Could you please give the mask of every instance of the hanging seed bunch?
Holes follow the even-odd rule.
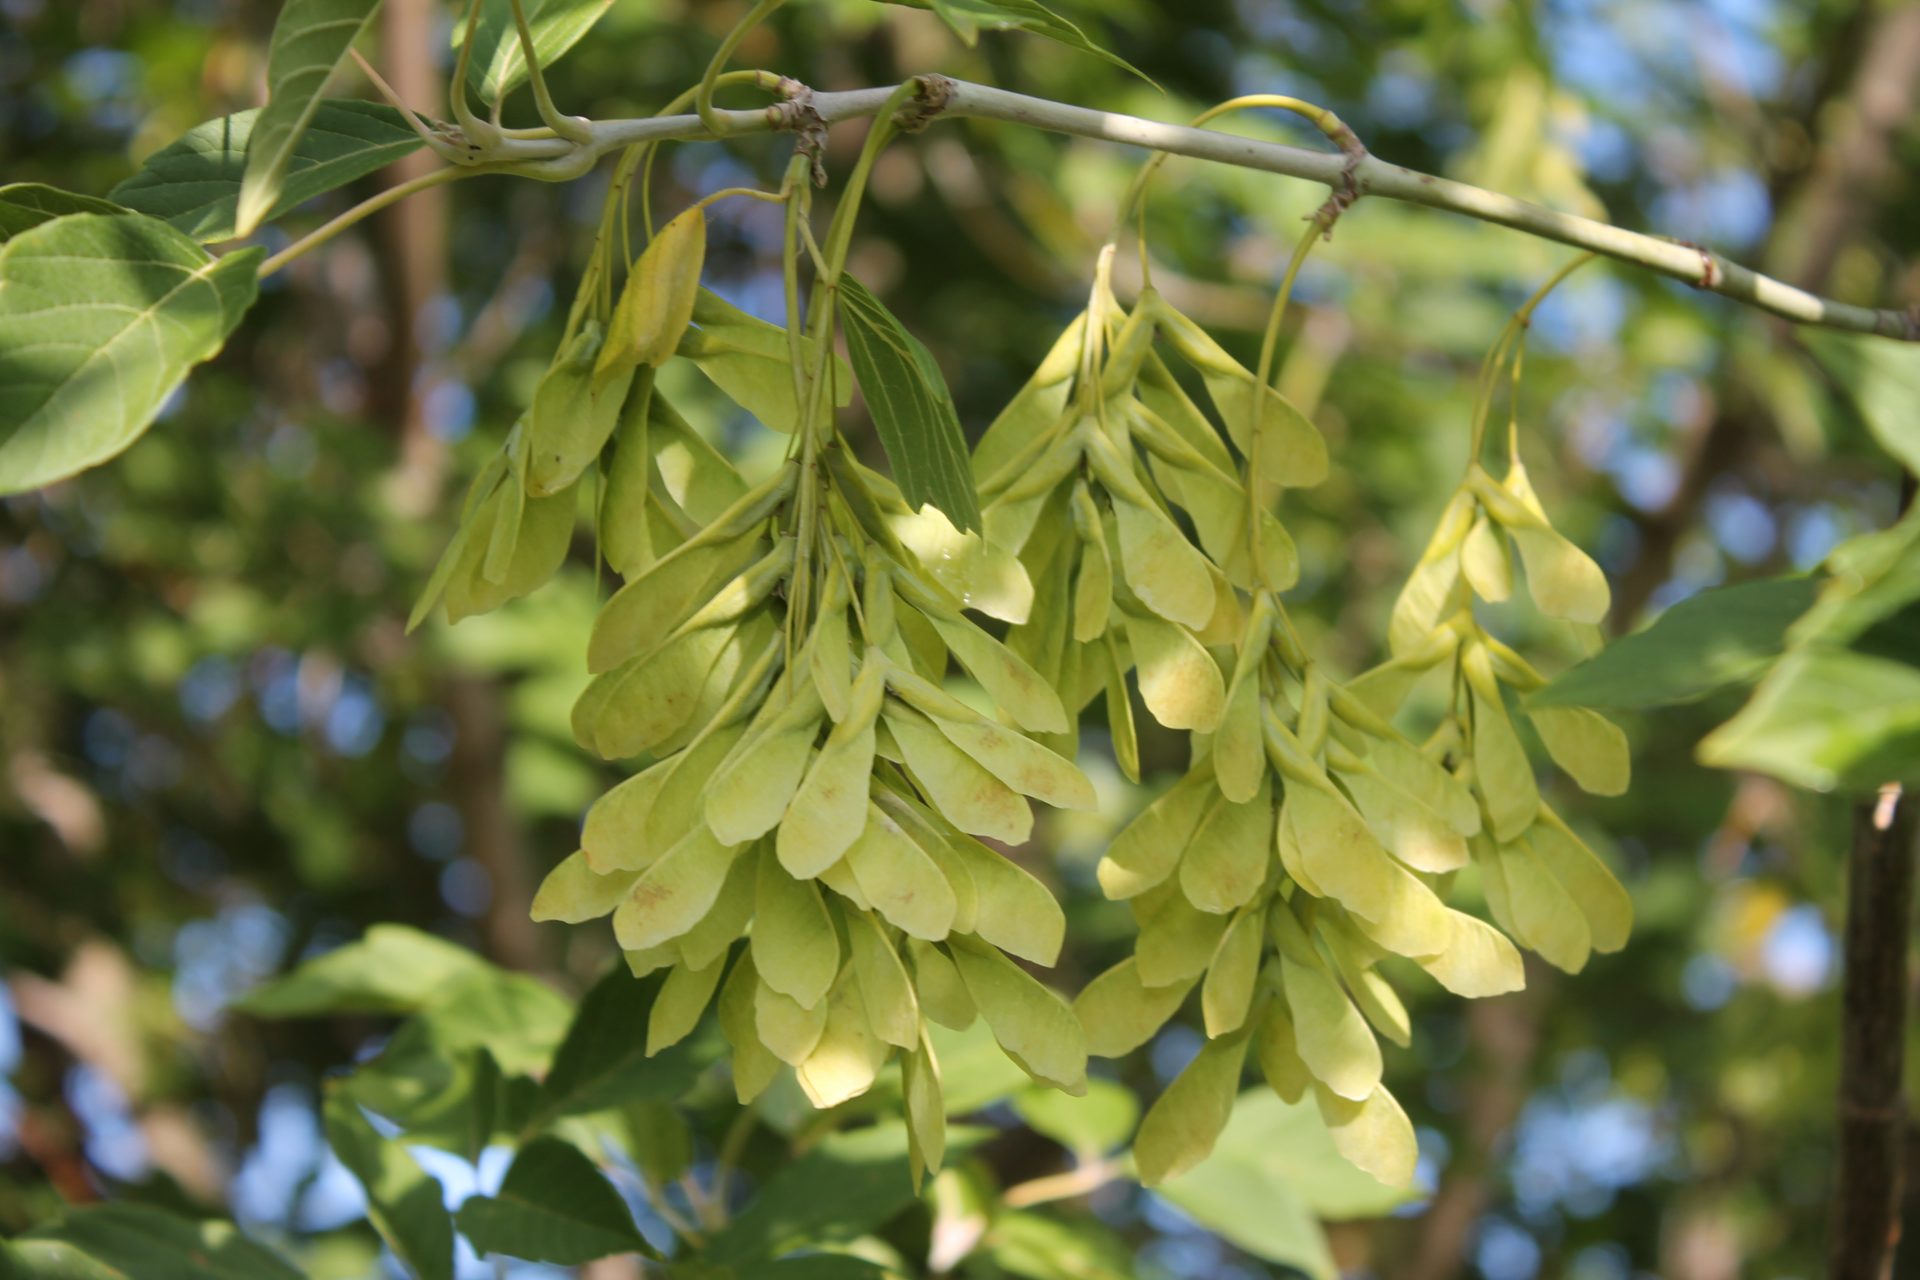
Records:
[[[635,975],[666,972],[645,1032],[649,1054],[682,1040],[716,1001],[739,1098],[750,1101],[789,1066],[814,1105],[829,1108],[865,1092],[897,1055],[917,1171],[939,1168],[944,1140],[939,1069],[926,1027],[984,1020],[1004,1050],[1039,1083],[1082,1092],[1087,1054],[1072,1009],[1015,961],[1052,965],[1063,941],[1064,914],[1041,882],[982,840],[1021,844],[1033,829],[1031,802],[1091,808],[1094,791],[1076,766],[1027,735],[1065,733],[1070,717],[1050,682],[967,615],[970,609],[1022,623],[1035,593],[1019,562],[853,459],[833,419],[857,379],[883,435],[904,425],[949,440],[964,467],[959,423],[930,355],[838,262],[845,249],[838,219],[802,333],[794,261],[806,190],[798,164],[788,183],[790,318],[785,328],[745,315],[699,285],[705,218],[698,206],[665,226],[632,265],[617,303],[608,301],[604,272],[589,272],[575,327],[481,502],[513,506],[558,500],[599,460],[605,477],[598,525],[603,556],[626,581],[601,608],[587,648],[592,680],[572,710],[573,733],[588,751],[643,767],[591,806],[577,851],[550,873],[534,901],[535,918],[576,923],[607,917]],[[705,445],[654,383],[656,366],[688,359],[732,402],[793,440],[787,461],[752,486]],[[947,691],[953,667],[969,676],[1004,722]],[[449,604],[475,541],[493,537],[475,525],[455,537]],[[488,602],[532,583],[510,570]],[[843,324],[853,368],[829,354]]]
[[[1292,462],[1288,452],[1318,438],[1289,404],[1277,433],[1267,423],[1279,394],[1266,387],[1265,357],[1254,398],[1236,380],[1212,396],[1240,453],[1238,520],[1231,530],[1201,533],[1201,550],[1251,599],[1230,644],[1207,659],[1220,702],[1196,735],[1193,767],[1117,836],[1098,867],[1105,894],[1130,903],[1140,931],[1133,956],[1096,978],[1075,1002],[1094,1054],[1119,1057],[1145,1044],[1199,986],[1207,1043],[1145,1116],[1134,1150],[1143,1181],[1157,1184],[1205,1158],[1227,1121],[1250,1055],[1280,1097],[1298,1102],[1310,1094],[1344,1156],[1387,1183],[1407,1182],[1418,1154],[1411,1123],[1384,1085],[1379,1036],[1407,1046],[1411,1018],[1380,965],[1389,955],[1409,959],[1450,991],[1469,998],[1496,995],[1524,985],[1520,954],[1500,930],[1443,902],[1454,872],[1475,863],[1499,926],[1565,969],[1623,944],[1631,916],[1627,896],[1605,866],[1543,802],[1500,686],[1523,692],[1545,681],[1475,621],[1468,592],[1496,601],[1511,593],[1510,537],[1543,613],[1592,624],[1608,605],[1599,568],[1551,528],[1515,454],[1501,483],[1475,464],[1395,609],[1391,660],[1346,686],[1305,650],[1277,595],[1297,573],[1288,540],[1269,531],[1269,481],[1323,474],[1323,450]],[[1586,789],[1612,794],[1625,787],[1625,745],[1619,731],[1589,710],[1543,708],[1530,714],[1555,759]],[[1455,694],[1448,719],[1427,742],[1415,744],[1390,722],[1415,679],[1451,661]],[[1155,434],[1142,433],[1169,491],[1190,482]],[[1165,303],[1150,300],[1137,309],[1167,315]],[[1182,351],[1206,349],[1182,332]]]
[[[1449,713],[1427,749],[1457,761],[1484,819],[1469,844],[1493,918],[1514,938],[1563,971],[1579,972],[1593,952],[1613,952],[1625,945],[1631,924],[1631,900],[1609,869],[1542,798],[1508,704],[1518,707],[1554,761],[1582,790],[1607,797],[1625,792],[1631,771],[1624,732],[1598,712],[1578,706],[1529,706],[1521,697],[1547,683],[1527,660],[1485,630],[1474,615],[1473,601],[1504,602],[1514,591],[1516,549],[1530,596],[1541,613],[1587,629],[1603,619],[1611,599],[1600,567],[1551,525],[1519,455],[1517,418],[1508,423],[1505,475],[1496,480],[1479,462],[1486,413],[1485,392],[1476,417],[1472,462],[1393,609],[1389,632],[1390,660],[1363,678],[1362,696],[1377,711],[1391,716],[1419,675],[1436,667],[1450,667],[1452,696]],[[1517,335],[1545,289],[1517,315],[1492,362],[1496,377],[1503,354],[1519,384],[1520,352]]]
[[[1124,678],[1133,669],[1146,710],[1165,727],[1211,733],[1226,707],[1226,686],[1206,646],[1231,642],[1242,630],[1243,610],[1235,588],[1283,589],[1298,580],[1298,555],[1285,529],[1264,503],[1258,507],[1260,547],[1252,551],[1248,534],[1254,510],[1221,434],[1180,386],[1156,347],[1156,340],[1200,376],[1237,449],[1265,456],[1265,476],[1286,487],[1319,483],[1326,471],[1325,446],[1309,421],[1278,397],[1256,430],[1250,411],[1255,378],[1197,326],[1149,288],[1129,313],[1110,292],[1111,245],[1101,256],[1088,308],[1067,327],[1037,371],[985,433],[973,457],[989,544],[1018,552],[1036,586],[1035,614],[1013,632],[1009,643],[1064,694],[1075,713],[1103,691],[1119,765],[1136,782],[1139,774],[1133,715]],[[1197,545],[1173,515],[1177,508],[1193,523]]]

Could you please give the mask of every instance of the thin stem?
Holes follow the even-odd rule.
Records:
[[[786,313],[786,336],[796,409],[807,403],[809,386],[805,368],[799,272],[799,241],[806,228],[804,202],[810,164],[806,156],[796,151],[790,160],[782,185],[787,197],[782,248],[782,266]],[[795,552],[795,607],[788,610],[783,627],[787,666],[791,671],[796,657],[796,628],[805,625],[799,610],[805,603],[799,583],[806,579],[812,556],[810,496],[802,495]],[[812,432],[797,425],[795,445],[802,451],[801,485],[811,492]]]
[[[497,146],[501,139],[498,131],[491,123],[479,120],[472,112],[467,95],[473,48],[476,42],[481,0],[469,0],[463,37],[453,76],[449,84],[449,101],[452,114],[469,141],[484,147]]]
[[[665,1195],[665,1188],[652,1178],[641,1173],[640,1177],[650,1207],[678,1236],[697,1248],[704,1247],[706,1240],[705,1233],[670,1204]]]
[[[1041,1204],[1085,1196],[1118,1179],[1124,1171],[1118,1162],[1097,1159],[1060,1174],[1044,1176],[1013,1185],[1002,1192],[1002,1201],[1009,1208],[1028,1208]]]
[[[425,122],[423,118],[404,102],[398,93],[373,65],[357,49],[349,47],[349,52],[362,72],[386,101],[403,116],[407,123],[430,149],[451,163],[457,163],[464,158],[442,137],[433,131]]]
[[[777,86],[781,78],[770,71],[750,69],[724,73],[717,78],[715,87],[724,87],[736,84],[751,84],[757,87],[770,90]],[[646,236],[650,241],[653,234],[651,203],[651,176],[654,157],[657,152],[657,144],[649,144],[642,166],[640,186],[641,190],[642,217]],[[701,88],[697,86],[681,93],[662,107],[658,113],[658,118],[670,117],[697,100]]]
[[[1471,463],[1478,463],[1484,447],[1485,427],[1499,373],[1518,348],[1524,344],[1524,337],[1536,309],[1562,282],[1597,256],[1593,251],[1577,256],[1549,277],[1515,312],[1501,332],[1482,369],[1474,412],[1469,458]]]
[[[712,1200],[690,1171],[683,1174],[678,1181],[702,1229],[708,1231],[718,1230],[723,1223],[717,1219]]]
[[[758,1117],[753,1107],[743,1107],[732,1121],[717,1150],[710,1198],[723,1225],[727,1215],[727,1195],[732,1174],[748,1141],[757,1127]]]
[[[705,209],[721,200],[733,197],[743,197],[770,203],[783,204],[789,199],[784,193],[749,187],[730,187],[710,193],[689,206],[687,212],[696,209]]]
[[[731,131],[726,121],[715,113],[712,104],[713,94],[726,64],[745,37],[784,4],[786,0],[759,0],[754,8],[726,35],[710,61],[697,90],[696,107],[698,116],[715,138],[725,136]]]
[[[583,143],[591,140],[590,122],[580,117],[567,116],[557,110],[546,85],[535,47],[533,33],[526,17],[522,0],[510,0],[510,7],[515,22],[522,55],[527,68],[529,81],[540,117],[555,134],[572,142]]]
[[[301,256],[322,245],[372,214],[417,192],[475,175],[483,170],[448,166],[387,189],[344,212],[311,233],[263,261],[258,275],[262,278],[270,276]]]
[[[894,117],[897,110],[920,93],[919,82],[910,80],[897,87],[875,114],[875,124],[869,131],[853,171],[848,177],[840,203],[830,224],[826,245],[829,285],[836,284],[843,269],[853,230],[873,166],[879,154],[898,130]]]
[[[1235,97],[1209,108],[1190,120],[1188,128],[1197,128],[1223,115],[1240,110],[1262,108],[1286,110],[1305,117],[1345,151],[1352,152],[1360,147],[1355,134],[1329,110],[1289,95],[1254,94]],[[1151,271],[1146,247],[1145,210],[1149,187],[1169,156],[1169,152],[1159,151],[1149,158],[1138,172],[1121,203],[1116,225],[1123,226],[1131,219],[1136,223],[1136,238],[1143,286],[1151,287]]]
[[[642,148],[635,147],[627,150],[617,163],[610,181],[588,260],[567,319],[560,344],[562,349],[570,342],[586,318],[591,305],[597,301],[601,314],[607,313],[612,307],[612,272],[607,259],[616,224],[625,208],[624,192],[639,161],[638,153]],[[629,255],[620,263],[624,269],[632,260]]]
[[[1270,312],[1250,393],[1252,397],[1249,416],[1247,492],[1249,547],[1255,585],[1266,586],[1263,543],[1259,518],[1266,502],[1260,475],[1262,436],[1268,409],[1268,392],[1275,365],[1279,335],[1297,276],[1306,258],[1337,215],[1325,211],[1315,217],[1309,229],[1300,239],[1289,261]]]

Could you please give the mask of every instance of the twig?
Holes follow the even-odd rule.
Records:
[[[1009,1208],[1026,1208],[1041,1204],[1088,1195],[1122,1176],[1124,1169],[1117,1161],[1094,1160],[1063,1173],[1036,1178],[1007,1188],[1002,1195],[1002,1203]]]
[[[1066,104],[940,76],[939,118],[965,117],[1001,121],[1315,181],[1331,188],[1450,211],[1637,265],[1796,322],[1920,342],[1920,311],[1866,308],[1834,301],[1680,242],[1549,209],[1505,195],[1398,166],[1376,156],[1316,151]],[[561,139],[503,139],[486,149],[484,161],[532,177],[558,181],[583,175],[605,153],[640,142],[771,132],[785,127],[791,114],[777,107],[761,111],[709,109],[707,123],[697,114],[598,121],[589,126],[590,141],[576,145]],[[886,108],[899,86],[815,93],[812,105],[826,124],[872,116]]]
[[[300,256],[324,243],[374,213],[419,191],[477,174],[482,170],[455,167],[449,167],[432,171],[420,177],[390,188],[342,213],[305,237],[263,261],[259,273],[261,277],[269,276]]]

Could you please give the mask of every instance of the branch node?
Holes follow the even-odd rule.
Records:
[[[1701,266],[1699,278],[1688,282],[1698,289],[1708,291],[1716,290],[1724,281],[1724,273],[1716,255],[1707,247],[1689,240],[1674,240],[1677,244],[1695,251],[1700,256]]]
[[[1332,187],[1328,198],[1309,218],[1321,236],[1330,242],[1333,227],[1338,218],[1362,196],[1357,176],[1358,167],[1370,154],[1349,127],[1341,122],[1333,136],[1348,157],[1342,168],[1339,185]]]
[[[824,155],[827,138],[827,123],[814,102],[814,91],[807,85],[790,77],[781,77],[773,87],[780,101],[768,106],[765,113],[770,127],[777,132],[793,132],[796,136],[798,150],[809,159],[811,179],[816,188],[827,184]]]
[[[919,133],[942,114],[953,98],[957,86],[955,81],[948,77],[936,74],[924,74],[915,78],[915,97],[913,103],[900,109],[895,115],[893,124],[904,133]]]

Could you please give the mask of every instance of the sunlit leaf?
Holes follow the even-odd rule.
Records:
[[[478,20],[473,53],[467,81],[477,95],[490,106],[527,81],[529,75],[510,0],[483,0]],[[580,41],[612,6],[612,0],[524,0],[523,6],[538,62],[543,72]],[[453,29],[453,47],[458,51],[465,37],[465,22],[455,22]]]
[[[54,219],[13,237],[0,250],[0,493],[19,492],[52,483],[114,457],[146,430],[193,367],[216,354],[255,298],[261,250],[250,250],[215,259],[176,229],[141,215],[76,214]]]
[[[1698,752],[1703,762],[1719,767],[1757,770],[1815,790],[1867,791],[1888,782],[1920,785],[1920,666],[1863,653],[1816,651],[1791,653],[1763,680],[1741,712],[1702,741]]]
[[[267,71],[268,101],[255,120],[246,148],[246,158],[235,216],[234,234],[250,235],[279,205],[299,140],[315,116],[330,78],[379,10],[379,0],[289,0],[280,12],[269,43]]]

